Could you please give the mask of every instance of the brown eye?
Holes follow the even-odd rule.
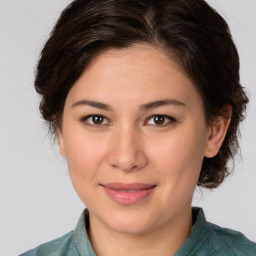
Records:
[[[86,122],[84,123],[91,126],[97,126],[95,127],[100,126],[107,125],[109,124],[109,120],[105,117],[101,115],[91,115],[89,116],[88,116],[82,119],[82,122]]]
[[[103,123],[104,121],[104,117],[102,116],[93,116],[92,119],[93,124],[99,125]]]
[[[170,116],[164,115],[156,115],[152,116],[148,119],[146,123],[148,124],[146,125],[160,126],[164,126],[170,124],[177,121],[176,120],[176,119]]]
[[[157,125],[161,125],[165,123],[166,119],[166,117],[164,116],[155,116],[154,119],[154,123]]]

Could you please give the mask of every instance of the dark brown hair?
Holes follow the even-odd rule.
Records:
[[[173,55],[185,73],[194,83],[203,98],[206,121],[209,125],[217,116],[224,115],[223,108],[229,103],[232,107],[232,119],[223,144],[219,152],[215,157],[204,159],[198,185],[209,188],[216,188],[229,173],[226,162],[233,157],[238,148],[238,125],[242,120],[248,99],[239,81],[239,57],[227,24],[223,18],[203,0],[76,0],[71,3],[62,13],[42,51],[38,64],[35,82],[35,88],[42,97],[40,108],[43,117],[48,123],[51,131],[55,134],[56,128],[61,128],[61,121],[66,97],[70,89],[83,72],[94,57],[104,51],[111,48],[125,48],[137,43],[146,43],[160,48]]]

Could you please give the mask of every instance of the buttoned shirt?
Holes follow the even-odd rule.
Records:
[[[189,237],[174,256],[256,256],[256,243],[250,241],[241,233],[230,229],[222,228],[206,221],[204,213],[201,208],[193,208],[193,217],[194,223]],[[87,228],[89,225],[89,213],[87,208],[82,214],[74,231],[68,233],[60,238],[41,245],[36,248],[25,253],[19,256],[96,256],[96,255],[91,245],[87,232]]]

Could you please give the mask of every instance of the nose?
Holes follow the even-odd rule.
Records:
[[[142,168],[147,164],[147,160],[142,140],[141,135],[132,128],[123,128],[113,134],[113,138],[111,142],[109,158],[109,162],[111,166],[119,169],[125,171],[129,171],[138,170]]]

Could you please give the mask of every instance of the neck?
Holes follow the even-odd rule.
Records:
[[[124,256],[129,255],[138,256],[145,255],[149,256],[154,255],[169,256],[174,255],[190,235],[192,224],[192,210],[191,209],[179,213],[177,217],[171,221],[150,231],[138,234],[130,234],[117,232],[106,225],[100,220],[92,214],[90,214],[90,224],[89,237],[93,248],[97,255],[98,256]]]

